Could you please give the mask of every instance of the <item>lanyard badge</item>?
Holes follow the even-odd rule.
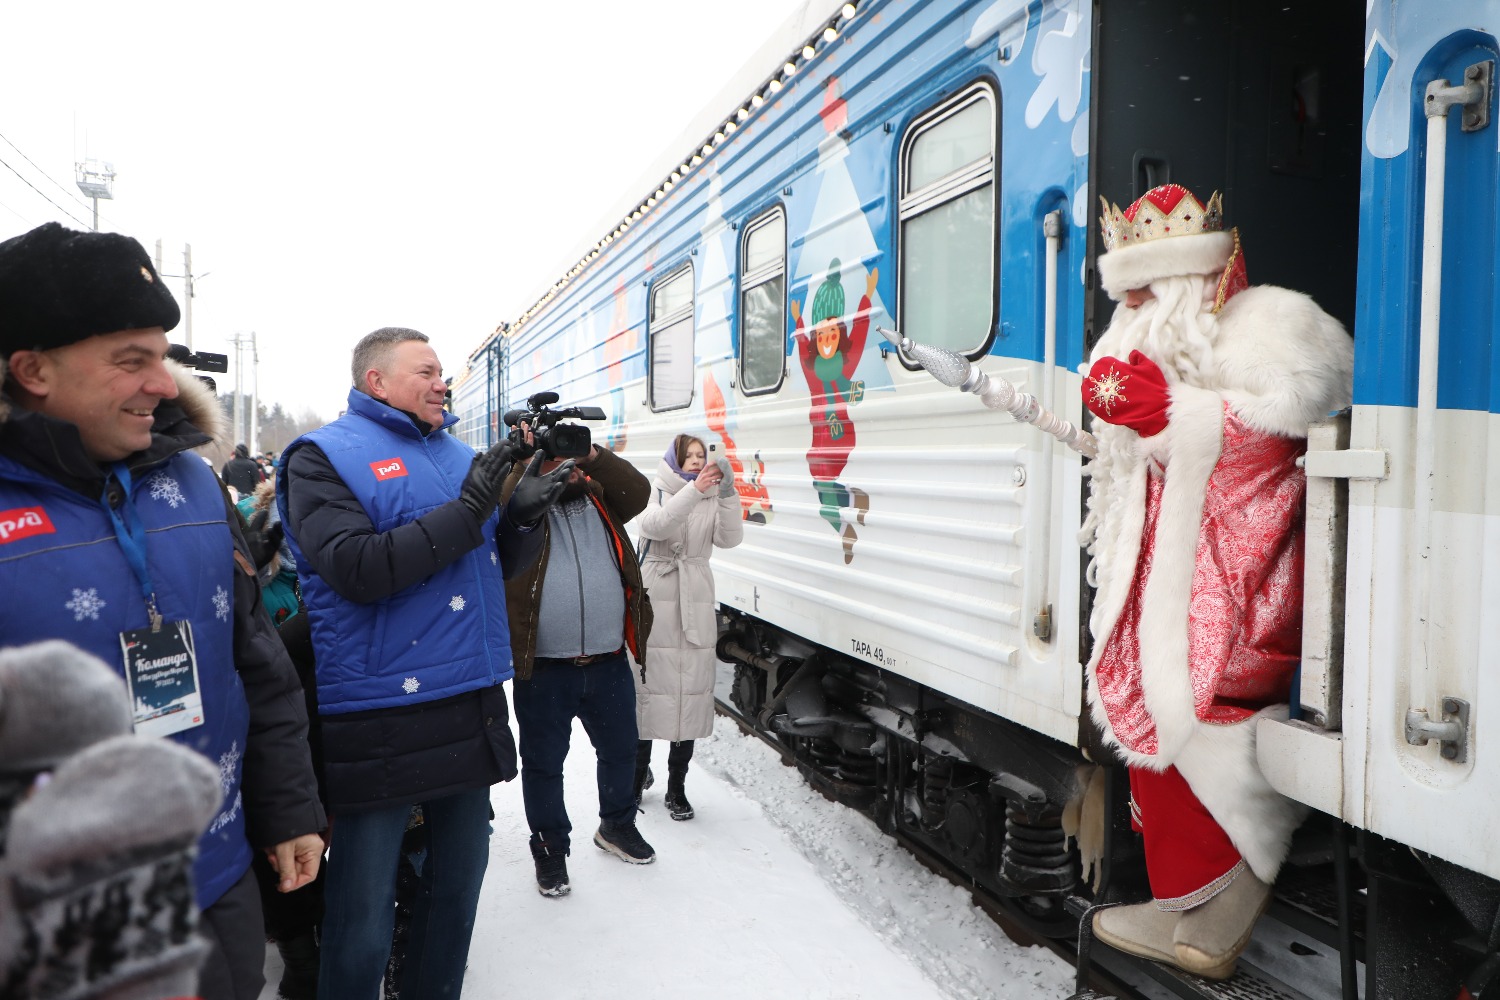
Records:
[[[111,467],[124,493],[118,510],[110,503],[108,487],[100,500],[108,513],[124,555],[139,584],[151,625],[146,628],[120,632],[120,640],[136,733],[149,736],[165,736],[203,724],[204,714],[195,649],[189,621],[164,621],[157,608],[155,593],[146,556],[146,532],[133,502],[130,470],[121,462]]]

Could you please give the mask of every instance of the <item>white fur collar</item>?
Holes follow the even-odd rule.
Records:
[[[1353,342],[1341,325],[1302,293],[1272,286],[1257,286],[1235,295],[1218,315],[1214,347],[1215,375],[1206,387],[1218,391],[1243,421],[1254,429],[1289,437],[1305,437],[1309,425],[1350,404],[1352,392]]]

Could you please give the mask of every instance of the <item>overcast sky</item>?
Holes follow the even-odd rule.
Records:
[[[87,229],[91,208],[74,184],[74,162],[91,156],[114,163],[114,201],[100,201],[100,228],[136,236],[149,251],[163,238],[163,272],[181,275],[183,244],[191,244],[198,291],[193,303],[193,347],[229,353],[228,337],[253,330],[259,338],[261,399],[332,418],[347,395],[349,349],[359,336],[384,324],[416,327],[431,336],[450,374],[500,321],[514,319],[564,268],[565,259],[624,196],[636,180],[803,0],[582,0],[542,3],[277,2],[236,4],[73,2],[5,4],[0,52],[0,240],[51,220]],[[182,302],[182,280],[167,279]]]

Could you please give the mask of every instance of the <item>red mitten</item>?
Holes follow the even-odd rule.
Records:
[[[1164,430],[1168,423],[1169,388],[1161,370],[1152,360],[1137,350],[1131,352],[1128,362],[1106,356],[1096,362],[1082,384],[1083,401],[1089,410],[1104,421],[1133,429],[1143,437],[1150,437]]]

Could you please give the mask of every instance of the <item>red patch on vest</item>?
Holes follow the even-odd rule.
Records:
[[[379,481],[383,481],[388,479],[407,476],[408,472],[401,459],[398,457],[370,463],[370,467]]]
[[[55,533],[55,527],[42,507],[30,507],[0,511],[0,545],[36,535]]]

